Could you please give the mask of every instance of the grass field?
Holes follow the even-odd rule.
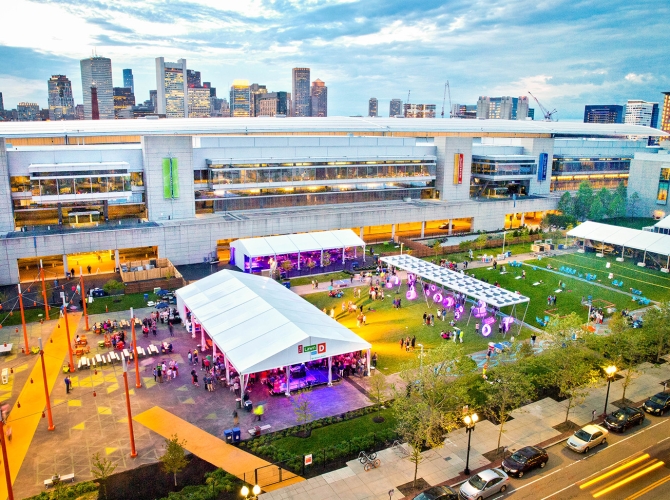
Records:
[[[434,327],[424,326],[422,318],[424,312],[436,315],[437,309],[432,303],[427,307],[425,300],[419,299],[409,301],[405,299],[406,286],[403,285],[398,296],[402,298],[402,307],[398,309],[393,308],[392,303],[395,294],[393,290],[382,300],[371,301],[368,296],[366,287],[361,287],[361,299],[353,299],[353,289],[344,289],[344,297],[339,299],[329,297],[327,292],[307,295],[303,297],[320,309],[326,308],[329,313],[331,308],[335,308],[335,319],[372,344],[372,351],[378,354],[378,368],[385,374],[395,373],[401,370],[404,364],[416,358],[419,348],[412,353],[400,348],[400,338],[416,336],[416,344],[423,344],[426,350],[447,342],[439,335],[442,330],[451,329],[449,322],[454,315],[448,314],[447,321],[435,320]],[[456,324],[464,333],[464,346],[467,353],[485,350],[489,341],[501,338],[496,332],[487,338],[476,334],[474,317],[466,327],[467,317]],[[341,311],[341,303],[351,301],[359,305],[363,305],[367,324],[357,328],[356,314]],[[521,334],[521,338],[529,338],[530,332],[524,329]],[[516,325],[513,333],[519,338]]]
[[[539,265],[546,267],[547,262],[557,269],[566,265],[578,270],[578,272],[596,274],[598,278],[603,284],[611,285],[612,280],[623,281],[625,285],[620,289],[629,293],[630,288],[640,289],[647,298],[658,301],[670,301],[670,276],[660,272],[641,268],[629,259],[624,262],[617,262],[614,255],[601,258],[596,257],[594,253],[575,253],[553,258],[543,258]],[[613,280],[608,279],[609,273],[613,274]],[[610,269],[605,267],[609,261]]]
[[[371,433],[394,428],[396,424],[396,420],[390,410],[386,409],[376,413],[371,413],[357,418],[318,428],[313,430],[309,438],[287,437],[276,440],[272,444],[289,452],[296,455],[305,455],[326,447],[337,445],[357,437]],[[379,415],[383,416],[385,420],[381,423],[373,423],[373,418]]]
[[[498,282],[502,287],[513,291],[517,291],[530,298],[526,322],[538,327],[535,317],[543,318],[547,316],[565,316],[574,311],[586,320],[589,308],[581,305],[581,299],[591,295],[596,305],[606,306],[612,303],[618,310],[633,305],[631,298],[617,291],[605,289],[594,284],[583,281],[564,275],[560,275],[546,270],[547,259],[543,258],[540,262],[534,261],[538,266],[535,271],[529,265],[518,268],[506,267],[508,274],[500,275],[500,270],[488,270],[484,268],[474,269],[469,273],[481,279],[486,278],[491,283]],[[547,299],[549,295],[557,295],[556,305],[547,306]],[[559,281],[566,282],[566,287],[561,293],[555,293],[559,288]],[[521,276],[524,269],[526,272],[526,279],[516,279]],[[533,284],[541,282],[538,286]]]
[[[316,271],[313,275],[307,276],[303,276],[295,278],[290,279],[291,285],[294,286],[306,285],[311,284],[312,280],[317,279],[321,287],[325,283],[329,283],[330,279],[338,280],[343,279],[349,279],[350,275],[344,272],[337,272],[322,274],[317,274]]]

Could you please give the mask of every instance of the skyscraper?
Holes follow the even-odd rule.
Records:
[[[404,116],[407,118],[435,118],[436,104],[404,104],[403,108],[404,110]]]
[[[390,101],[389,112],[389,117],[394,117],[398,115],[402,115],[403,113],[402,99],[393,99]]]
[[[249,82],[246,80],[234,80],[230,90],[230,117],[250,117],[250,109],[251,99]]]
[[[316,117],[327,117],[327,87],[324,82],[317,78],[312,84],[310,92],[311,98],[311,116]]]
[[[658,103],[639,100],[627,100],[624,123],[651,127],[656,128],[658,120],[659,108]]]
[[[211,116],[211,104],[210,89],[203,87],[197,87],[193,88],[189,88],[188,95],[188,118],[207,118]]]
[[[113,87],[114,97],[114,103],[115,117],[118,119],[124,118],[125,119],[133,118],[133,113],[132,108],[135,104],[135,97],[130,87]]]
[[[292,68],[292,115],[296,117],[308,117],[312,116],[311,107],[310,78],[310,68]]]
[[[368,112],[368,116],[371,117],[377,117],[378,115],[378,99],[373,97],[369,99]]]
[[[623,123],[623,106],[619,105],[586,105],[584,113],[584,123]]]
[[[260,100],[264,94],[267,94],[267,89],[266,85],[260,85],[256,83],[250,84],[250,116],[259,116],[260,110]]]
[[[663,92],[664,96],[665,96],[664,101],[661,120],[661,124],[660,128],[666,132],[670,132],[670,92]],[[2,109],[2,96],[0,92],[0,112]],[[660,140],[669,140],[663,138]]]
[[[201,72],[192,70],[187,70],[187,83],[189,88],[202,88],[201,79]]]
[[[495,97],[480,96],[477,105],[477,118],[490,119],[521,120],[525,120],[528,116],[528,99],[525,95],[517,98],[509,96]]]
[[[259,99],[259,114],[256,116],[268,116],[272,117],[278,115],[282,115],[287,116],[290,110],[290,98],[288,92],[274,92],[261,95]]]
[[[99,56],[92,56],[92,57],[80,60],[82,83],[82,87],[84,110],[84,115],[86,120],[92,119],[92,114],[93,107],[91,87],[96,88],[97,100],[95,105],[98,109],[99,115],[99,119],[114,119],[114,108],[111,59]]]
[[[39,121],[40,108],[38,104],[34,103],[21,102],[17,104],[18,120],[21,121]]]
[[[149,99],[152,105],[154,113],[157,113],[157,90],[150,90],[149,94],[150,98]]]
[[[2,92],[0,92],[0,113],[4,112],[4,104],[3,99]]]
[[[74,119],[74,100],[72,94],[72,88],[71,81],[64,75],[53,75],[48,82],[48,94],[49,116],[49,120],[69,120]]]
[[[167,118],[183,118],[187,116],[188,110],[188,103],[187,68],[185,59],[179,59],[176,63],[172,62],[166,62],[162,56],[155,59],[156,65],[157,101],[157,108],[156,112],[159,114],[165,114]]]
[[[123,87],[131,89],[131,93],[134,94],[134,79],[132,71],[132,69],[123,69]]]

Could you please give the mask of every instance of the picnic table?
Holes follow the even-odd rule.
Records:
[[[11,352],[13,345],[12,343],[5,343],[0,345],[0,354],[8,354]]]

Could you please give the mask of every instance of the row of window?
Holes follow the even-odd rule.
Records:
[[[210,200],[196,201],[196,213],[207,213],[240,210],[250,210],[276,208],[353,203],[370,202],[380,202],[392,200],[401,200],[406,198],[421,199],[433,198],[434,189],[405,189],[369,191],[321,192],[317,193],[292,195],[225,198]]]
[[[415,160],[383,160],[361,161],[322,161],[300,162],[290,162],[246,163],[237,163],[233,164],[213,163],[209,160],[207,161],[210,168],[218,169],[223,168],[274,168],[285,167],[308,166],[323,166],[356,165],[383,165],[421,163],[432,163],[432,160],[413,159]]]
[[[11,192],[32,192],[31,177],[27,176],[11,176],[10,180]],[[133,172],[125,175],[130,175],[131,187],[144,187],[143,172]],[[32,177],[35,177],[34,173]],[[64,179],[66,182],[68,179]]]
[[[130,175],[122,177],[121,176],[107,177],[82,177],[63,179],[31,179],[31,191],[33,196],[45,196],[93,194],[121,192],[127,192],[131,191],[131,184]]]
[[[610,189],[616,189],[621,181],[627,186],[628,182],[627,174],[625,177],[609,177],[603,176],[599,178],[592,178],[588,179],[589,183],[594,190],[600,189],[604,187]],[[550,188],[551,191],[574,191],[578,190],[579,186],[585,179],[575,179],[571,177],[564,179],[560,177],[552,177]]]
[[[404,165],[341,167],[307,168],[240,169],[210,170],[208,182],[214,185],[264,183],[283,182],[299,182],[321,180],[350,180],[380,178],[413,177],[435,177],[437,168],[433,165]],[[203,183],[202,173],[194,174],[196,183]]]
[[[603,171],[628,171],[630,168],[630,158],[617,158],[606,160],[578,159],[564,158],[559,158],[553,157],[552,173],[567,172],[580,172]]]
[[[535,175],[537,167],[535,163],[501,163],[475,162],[473,160],[471,173],[472,171],[473,174],[507,176],[518,175]]]

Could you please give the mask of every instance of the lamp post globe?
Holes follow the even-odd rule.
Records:
[[[467,414],[463,417],[463,421],[466,427],[466,431],[468,435],[468,441],[466,459],[466,463],[464,471],[464,475],[470,475],[469,462],[469,458],[471,439],[471,435],[474,430],[476,424],[479,419],[478,415],[475,413]]]

